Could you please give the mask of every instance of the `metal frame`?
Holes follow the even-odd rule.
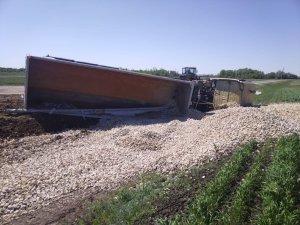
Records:
[[[27,101],[28,87],[29,71],[29,57],[31,56],[26,56],[26,61],[25,76],[25,82],[24,97],[24,105],[26,109],[27,107]]]
[[[164,107],[156,107],[140,108],[108,109],[55,109],[57,108],[49,109],[11,109],[5,110],[9,112],[20,113],[41,113],[56,114],[61,115],[76,116],[86,118],[84,117],[96,118],[100,118],[106,116],[133,116],[146,113],[153,112],[160,112],[169,108],[166,106]]]

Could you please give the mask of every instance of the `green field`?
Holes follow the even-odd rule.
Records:
[[[24,85],[25,79],[25,73],[21,71],[19,72],[6,72],[0,71],[0,85]]]
[[[262,92],[260,95],[256,95],[255,98],[255,103],[258,104],[266,104],[284,102],[300,102],[300,79],[296,79],[296,80],[283,81],[275,82],[276,83],[259,84],[257,85],[258,89]]]
[[[136,185],[123,188],[104,199],[91,203],[86,203],[84,215],[75,222],[79,225],[96,224],[159,224],[164,225],[195,224],[271,224],[281,225],[286,224],[299,224],[300,218],[300,185],[299,181],[300,163],[300,142],[299,135],[295,134],[275,140],[273,139],[263,143],[252,141],[239,147],[233,154],[220,162],[212,162],[200,167],[195,167],[187,171],[167,177],[160,175],[155,175],[144,177]]]

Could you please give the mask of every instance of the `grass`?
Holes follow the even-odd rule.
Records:
[[[259,84],[257,85],[258,89],[262,92],[260,95],[256,95],[254,101],[257,105],[259,103],[263,104],[266,104],[284,102],[300,102],[300,79],[295,79],[297,80],[281,81],[272,83],[264,84]]]
[[[91,224],[95,225],[106,224],[133,224],[136,219],[146,214],[150,213],[155,209],[151,203],[159,196],[163,193],[166,180],[162,176],[156,175],[149,176],[143,177],[142,181],[133,187],[125,187],[119,190],[107,199],[101,200],[95,203],[88,205],[87,213],[77,221],[77,225],[84,225]]]
[[[179,199],[181,204],[186,204],[190,197],[192,197],[199,188],[209,181],[210,177],[213,177],[218,168],[224,163],[223,161],[211,162],[207,163],[200,167],[194,167],[189,170],[178,172],[166,177],[161,175],[153,174],[147,175],[141,178],[141,180],[133,186],[126,186],[117,191],[106,198],[92,203],[86,203],[86,207],[85,214],[77,220],[77,225],[102,224],[153,224],[155,218],[166,211],[171,210],[171,214],[185,207],[176,208],[176,203]],[[170,199],[174,200],[175,204],[170,203]],[[200,177],[201,183],[197,182]],[[202,177],[205,173],[205,178]]]
[[[273,160],[272,164],[268,170],[262,193],[263,205],[262,211],[259,217],[257,224],[264,225],[271,224],[275,225],[288,224],[300,224],[300,212],[298,207],[297,209],[297,201],[299,201],[299,190],[300,156],[300,140],[298,135],[294,134],[292,136],[280,139],[275,150],[274,160]]]
[[[21,71],[19,72],[1,72],[0,70],[0,85],[24,85],[25,79],[25,73]]]
[[[241,224],[245,223],[248,219],[250,215],[251,209],[254,206],[257,193],[261,185],[261,183],[264,177],[264,169],[270,156],[272,142],[268,142],[262,150],[259,155],[257,155],[253,165],[250,171],[246,174],[245,178],[241,183],[237,190],[231,203],[229,208],[222,213],[220,217],[221,224],[231,225],[232,224]]]
[[[231,185],[236,178],[246,162],[252,157],[252,153],[256,148],[256,143],[254,141],[250,143],[245,145],[238,150],[223,167],[212,182],[208,184],[207,188],[196,197],[187,214],[185,215],[178,214],[173,220],[159,220],[160,224],[167,224],[171,225],[182,224],[210,224],[214,223],[217,217],[218,213],[218,209],[221,207],[222,203],[231,190]]]
[[[169,176],[157,175],[144,176],[136,185],[122,188],[106,198],[96,202],[87,204],[85,214],[77,220],[77,225],[118,224],[157,224],[166,225],[189,224],[293,224],[299,224],[300,218],[300,142],[299,135],[295,134],[268,142],[263,145],[259,145],[254,141],[248,143],[237,148],[235,152],[216,167],[211,166],[212,162],[205,165]],[[214,172],[212,176],[208,176],[206,180],[202,180],[203,171],[207,171],[213,168]],[[166,210],[172,211],[164,214]],[[184,203],[184,207],[179,206]],[[188,198],[182,201],[184,197]]]

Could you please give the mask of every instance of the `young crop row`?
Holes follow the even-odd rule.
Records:
[[[259,224],[263,225],[268,224],[300,224],[300,211],[299,207],[300,199],[300,145],[299,136],[295,134],[291,136],[281,138],[276,145],[275,150],[271,142],[266,144],[255,158],[253,164],[242,180],[234,193],[231,201],[223,201],[233,188],[230,185],[237,175],[237,172],[241,167],[247,157],[251,157],[251,147],[248,145],[236,153],[218,174],[216,178],[207,186],[206,190],[202,192],[197,196],[189,210],[183,214],[178,214],[172,219],[159,220],[160,224],[167,224],[171,225],[182,224],[243,224],[247,223],[252,224]],[[269,167],[268,166],[271,159],[271,153],[275,154]],[[258,215],[251,215],[255,210]]]
[[[127,187],[118,191],[107,199],[91,205],[84,216],[79,219],[77,224],[159,224],[166,225],[189,224],[271,224],[299,224],[300,218],[300,212],[299,208],[300,202],[300,144],[299,135],[295,134],[290,136],[281,138],[277,141],[269,141],[261,147],[254,141],[241,146],[234,153],[215,173],[213,179],[201,180],[201,169],[191,171],[189,175],[185,172],[173,177],[153,176],[144,179],[134,187]],[[167,215],[159,213],[159,209],[155,203],[162,202],[167,205],[182,204],[182,201],[174,201],[174,189],[182,189],[180,193],[191,193],[191,184],[196,182],[205,183],[198,190],[188,195],[190,199],[185,207],[180,207]]]
[[[177,214],[173,220],[159,220],[160,224],[167,224],[171,225],[182,224],[211,224],[217,222],[218,214],[218,209],[221,207],[224,200],[230,193],[232,190],[231,186],[234,181],[242,170],[247,161],[249,161],[252,157],[257,144],[254,140],[236,151],[235,153],[227,163],[223,167],[212,182],[208,184],[207,189],[199,193],[196,197],[187,214]]]
[[[211,162],[199,167],[194,167],[188,171],[177,173],[169,177],[165,177],[157,174],[152,174],[144,176],[141,179],[135,186],[126,186],[122,188],[106,198],[92,203],[87,202],[85,206],[86,210],[84,215],[78,218],[76,224],[80,225],[99,224],[152,224],[155,218],[152,218],[153,215],[158,215],[157,211],[162,210],[160,211],[168,210],[173,211],[173,204],[169,200],[173,198],[174,200],[174,191],[177,199],[180,199],[180,204],[184,203],[183,198],[188,199],[205,181],[207,179],[214,174],[217,169],[224,162]],[[202,183],[200,184],[195,180],[201,177]],[[203,179],[203,174],[205,174],[206,179]]]
[[[262,149],[260,154],[256,156],[255,161],[249,172],[248,172],[238,188],[234,196],[233,200],[228,208],[221,213],[220,219],[219,223],[229,225],[234,224],[242,224],[249,220],[251,212],[250,208],[254,206],[256,197],[257,197],[257,192],[261,186],[261,183],[264,177],[264,171],[267,164],[270,156],[272,143],[268,142]]]
[[[282,224],[300,224],[300,211],[299,207],[300,189],[299,181],[300,177],[300,140],[298,135],[295,134],[289,137],[284,137],[280,139],[276,147],[273,161],[267,172],[267,173],[262,192],[263,205],[261,214],[259,216],[257,223],[262,225],[267,224],[281,225]]]

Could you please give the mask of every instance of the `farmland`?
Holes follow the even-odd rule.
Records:
[[[299,102],[300,100],[300,79],[295,79],[297,80],[280,81],[272,83],[262,84],[256,85],[259,87],[257,87],[262,93],[261,95],[257,95],[254,102],[259,103],[266,104],[284,102]]]
[[[0,85],[24,85],[25,79],[25,73],[24,71],[20,71],[6,72],[0,71]]]

